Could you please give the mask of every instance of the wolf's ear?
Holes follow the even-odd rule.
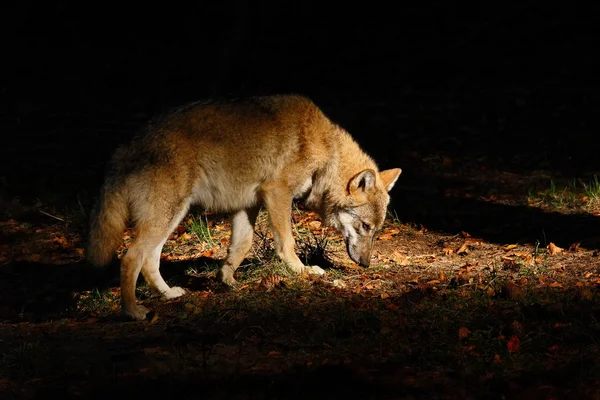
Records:
[[[382,171],[379,174],[384,183],[385,186],[388,192],[392,189],[396,181],[400,175],[402,171],[400,168],[393,168],[395,169],[390,169]]]
[[[348,185],[348,191],[350,195],[355,194],[361,192],[366,192],[371,190],[375,185],[376,176],[374,171],[371,169],[365,169],[353,177],[350,181]]]

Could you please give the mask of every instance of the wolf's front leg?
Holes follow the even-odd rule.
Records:
[[[295,252],[294,247],[295,242],[292,234],[291,219],[291,214],[292,194],[284,188],[275,187],[264,195],[265,206],[269,215],[271,226],[273,232],[276,252],[280,259],[286,263],[295,273],[299,274],[303,273],[323,275],[326,272],[318,266],[305,266]]]
[[[255,207],[246,210],[242,210],[236,213],[232,217],[232,229],[231,242],[228,250],[228,254],[221,269],[218,274],[218,278],[224,283],[232,287],[236,286],[237,282],[234,277],[234,273],[250,249],[252,244],[254,226],[260,207]]]

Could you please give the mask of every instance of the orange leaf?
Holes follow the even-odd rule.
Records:
[[[401,254],[398,250],[394,250],[391,256],[391,260],[402,266],[411,264],[410,263],[410,258],[406,256]]]
[[[381,335],[382,334],[386,334],[391,332],[393,330],[388,326],[382,326],[380,330]]]
[[[458,335],[460,339],[463,339],[467,337],[471,334],[471,332],[468,328],[464,327],[460,327],[458,331]]]
[[[560,347],[556,344],[548,348],[548,352],[553,353],[557,352],[559,348]]]
[[[322,223],[320,222],[322,221],[314,220],[308,223],[308,225],[309,229],[312,231],[318,231],[321,227]]]
[[[520,347],[520,339],[515,335],[509,339],[509,340],[507,344],[508,351],[511,353],[518,352]]]
[[[565,250],[557,246],[553,243],[551,242],[547,247],[551,255],[555,255]]]
[[[467,253],[468,251],[468,246],[467,242],[464,242],[462,246],[458,249],[457,248],[456,254],[460,254]]]

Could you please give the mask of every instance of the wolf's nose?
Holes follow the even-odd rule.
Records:
[[[365,268],[369,267],[370,263],[370,256],[368,257],[360,257],[359,264],[361,267],[365,267]]]

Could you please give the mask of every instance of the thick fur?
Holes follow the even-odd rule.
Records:
[[[198,204],[209,210],[232,213],[232,235],[227,257],[219,274],[220,280],[229,285],[235,285],[234,273],[251,247],[254,224],[260,207],[265,207],[269,215],[277,254],[294,272],[325,273],[319,266],[304,266],[294,251],[291,221],[292,198],[303,198],[306,205],[320,213],[326,224],[333,226],[343,234],[350,257],[359,264],[368,266],[371,256],[374,234],[383,224],[389,199],[388,193],[402,171],[398,168],[380,172],[372,159],[363,152],[347,132],[333,123],[309,100],[301,96],[284,95],[252,98],[233,102],[194,103],[151,121],[129,144],[118,149],[112,159],[100,197],[92,217],[87,256],[90,262],[98,266],[109,262],[122,241],[122,235],[128,221],[132,221],[135,228],[135,240],[121,262],[122,311],[135,319],[144,319],[148,310],[136,303],[135,292],[136,282],[140,271],[153,290],[171,299],[184,293],[184,289],[168,286],[160,275],[159,264],[161,250],[167,238],[187,212],[191,205]]]

